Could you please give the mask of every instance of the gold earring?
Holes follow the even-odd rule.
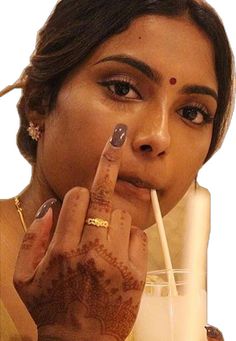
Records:
[[[34,140],[38,142],[41,136],[41,133],[40,128],[37,124],[36,126],[32,121],[31,123],[30,121],[29,126],[27,129],[28,132],[30,137]]]

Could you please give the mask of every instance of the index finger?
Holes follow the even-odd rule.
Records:
[[[122,147],[125,141],[126,137],[127,130],[127,126],[123,124],[118,124],[115,128],[111,140],[107,142],[101,156],[96,173],[91,189],[90,198],[90,202],[88,210],[87,217],[91,219],[95,218],[99,218],[109,222],[111,214],[112,208],[112,198],[114,191],[119,171],[121,159],[122,151]]]

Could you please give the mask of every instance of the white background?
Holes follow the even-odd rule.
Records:
[[[235,269],[236,249],[235,217],[234,212],[235,208],[236,168],[235,158],[236,152],[236,117],[234,117],[229,131],[222,148],[204,167],[200,172],[199,179],[200,184],[209,189],[212,196],[212,225],[209,249],[208,276],[208,322],[224,330],[225,341],[233,341],[235,325],[236,283]],[[26,64],[33,49],[37,30],[41,27],[56,2],[55,0],[40,1],[30,0],[10,0],[6,1],[0,0],[0,40],[1,44],[0,63],[0,89],[13,82],[17,79]],[[19,153],[15,144],[15,137],[18,125],[18,117],[16,112],[15,105],[19,97],[20,90],[15,90],[0,99],[0,150],[1,154],[0,173],[0,198],[8,198],[18,193],[28,184],[31,172],[29,166]],[[213,5],[222,18],[226,28],[234,53],[236,53],[235,11],[233,9],[233,1],[211,0],[208,2]]]

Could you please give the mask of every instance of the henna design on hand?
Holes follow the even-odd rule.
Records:
[[[94,239],[96,240],[94,242],[90,241],[89,243],[82,246],[82,248],[78,248],[77,250],[73,250],[69,252],[64,253],[66,259],[67,258],[68,259],[72,257],[76,257],[84,255],[86,255],[93,250],[103,259],[109,264],[116,268],[120,273],[123,279],[123,289],[124,291],[133,290],[143,290],[145,282],[144,281],[140,281],[134,280],[132,274],[128,269],[128,267],[123,264],[123,262],[117,260],[117,257],[112,256],[112,252],[108,252],[106,248],[105,248],[103,244],[100,244],[98,239]],[[146,243],[146,238],[144,239]]]
[[[90,197],[90,209],[95,210],[101,211],[101,209],[103,209],[107,212],[111,211],[112,205],[110,199],[110,195],[112,184],[111,180],[110,179],[109,169],[107,169],[107,172],[103,180],[96,185],[96,187],[91,190]]]
[[[35,320],[38,327],[50,324],[59,324],[65,322],[67,314],[71,314],[74,310],[78,311],[78,316],[74,322],[77,329],[81,328],[79,316],[82,306],[86,308],[86,314],[85,318],[97,319],[100,323],[102,335],[110,335],[119,341],[124,340],[129,333],[135,321],[138,312],[139,302],[144,285],[144,281],[137,281],[126,265],[113,256],[97,238],[93,241],[90,241],[77,249],[57,255],[51,258],[47,268],[42,274],[37,283],[38,288],[45,288],[45,282],[52,273],[50,285],[44,293],[43,292],[28,303],[30,312]],[[100,270],[97,264],[101,264],[101,260],[110,266],[114,267],[117,278],[109,278],[105,270]],[[53,273],[57,273],[57,278],[53,278]],[[117,288],[113,285],[117,282]],[[135,295],[133,291],[138,292]]]
[[[36,239],[37,237],[35,233],[31,233],[27,232],[24,236],[22,244],[22,249],[28,250],[32,247],[33,243]]]

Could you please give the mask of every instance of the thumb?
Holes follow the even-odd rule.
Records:
[[[17,259],[13,281],[16,288],[20,285],[27,282],[31,280],[34,275],[36,268],[43,258],[47,250],[50,241],[50,237],[53,224],[53,215],[52,206],[56,203],[57,199],[49,199],[41,206],[37,213],[33,222],[30,226],[25,235],[22,242]]]

